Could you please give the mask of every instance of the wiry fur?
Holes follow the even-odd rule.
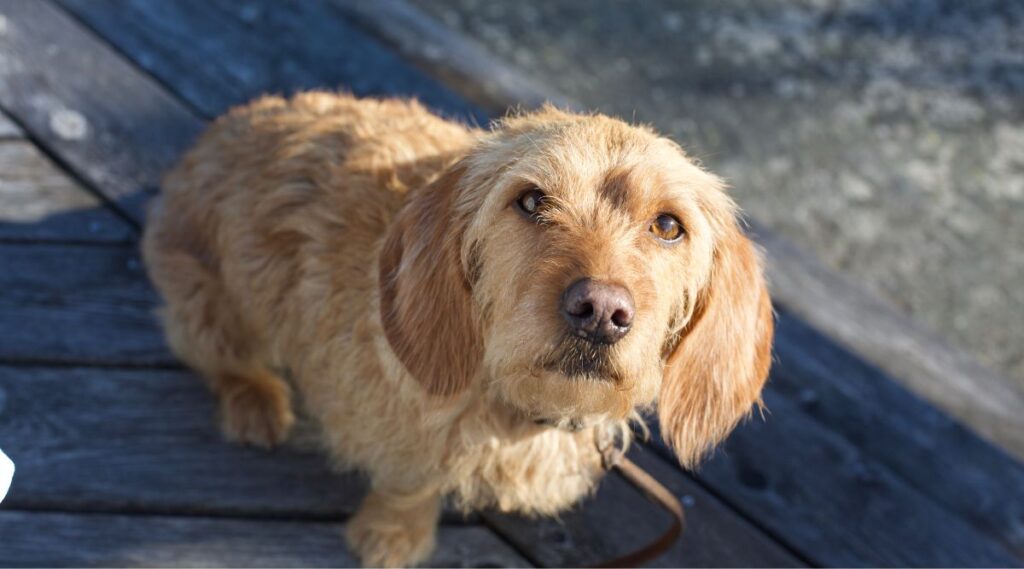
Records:
[[[550,108],[504,119],[490,132],[469,129],[432,115],[415,102],[367,100],[327,93],[307,93],[290,100],[267,97],[220,118],[165,181],[163,196],[151,212],[143,247],[151,277],[166,301],[164,322],[172,349],[207,379],[220,400],[222,426],[229,438],[269,446],[284,439],[293,420],[288,375],[305,405],[322,426],[324,448],[338,464],[367,471],[372,491],[348,526],[349,541],[367,565],[415,564],[431,553],[440,497],[448,494],[465,510],[494,505],[504,510],[552,515],[591,490],[602,473],[596,442],[627,435],[626,421],[657,399],[663,432],[685,465],[692,465],[746,414],[759,397],[770,359],[772,316],[758,255],[740,230],[721,182],[689,161],[677,146],[646,129],[601,116],[572,115]],[[582,277],[612,281],[630,290],[637,308],[631,332],[614,346],[597,349],[567,338],[557,303],[566,286]],[[653,240],[646,227],[662,211],[681,219],[688,235],[675,246]],[[536,185],[550,196],[539,224],[527,219],[511,206],[519,192]]]

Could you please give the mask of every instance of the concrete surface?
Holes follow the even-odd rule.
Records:
[[[943,337],[971,351],[984,363],[1024,383],[1024,3],[1011,0],[722,0],[621,2],[612,0],[561,0],[535,3],[476,0],[413,0],[414,4],[486,46],[534,78],[596,109],[657,126],[731,182],[734,196],[751,216],[815,253],[834,268],[852,276]]]

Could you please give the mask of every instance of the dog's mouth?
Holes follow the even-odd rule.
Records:
[[[574,336],[566,335],[548,357],[543,360],[542,367],[547,371],[559,374],[571,379],[578,379],[620,382],[620,374],[613,363],[613,346],[606,344],[596,343]]]
[[[517,411],[527,424],[543,428],[555,428],[572,432],[581,430],[612,417],[621,417],[633,407],[632,400],[635,385],[619,360],[622,347],[595,343],[566,334],[542,351],[525,368],[511,368],[508,381],[495,380],[492,384],[492,395],[499,401]]]

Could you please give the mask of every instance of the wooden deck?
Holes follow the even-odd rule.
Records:
[[[214,425],[212,399],[167,351],[152,313],[156,300],[140,262],[137,245],[144,201],[157,191],[159,177],[212,117],[256,95],[314,87],[343,88],[361,95],[415,95],[446,115],[484,123],[487,115],[376,39],[359,17],[335,0],[3,0],[0,4],[0,212],[0,445],[19,467],[11,493],[0,509],[0,566],[295,566],[353,565],[339,531],[365,489],[359,476],[331,474],[321,457],[298,447],[266,452],[222,443]],[[902,388],[877,368],[809,325],[783,303],[779,316],[775,366],[765,399],[770,413],[741,427],[697,475],[684,474],[657,441],[634,450],[634,459],[683,499],[690,528],[657,566],[1024,566],[1024,466]],[[670,520],[617,477],[609,477],[596,496],[558,520],[529,520],[488,512],[466,519],[446,513],[433,565],[476,567],[591,564],[629,550],[663,530]]]

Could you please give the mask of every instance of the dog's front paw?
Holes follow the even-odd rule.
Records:
[[[425,561],[434,550],[438,508],[435,499],[408,509],[393,508],[381,496],[371,493],[355,515],[350,520],[346,528],[346,537],[350,547],[365,567],[411,567]]]
[[[295,420],[287,393],[276,385],[250,384],[241,384],[221,393],[220,402],[221,427],[225,437],[232,441],[268,448],[275,446],[286,439],[289,431]]]
[[[434,549],[434,532],[405,527],[400,520],[395,520],[392,525],[384,525],[369,523],[361,523],[357,517],[346,527],[346,537],[350,546],[365,567],[409,567],[417,565],[427,559]]]

